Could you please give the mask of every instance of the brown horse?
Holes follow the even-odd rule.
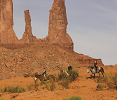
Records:
[[[44,79],[44,76],[40,74],[41,75],[35,75],[35,82],[38,78],[41,82],[42,80],[46,81],[50,79],[56,80],[54,79],[56,78],[52,75],[46,75]]]

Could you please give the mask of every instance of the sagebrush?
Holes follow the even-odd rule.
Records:
[[[69,98],[63,98],[63,100],[82,100],[80,96],[72,96]]]
[[[59,73],[58,76],[58,80],[62,82],[60,83],[63,87],[68,88],[69,83],[73,81],[78,77],[79,77],[79,72],[77,71],[71,70],[67,72],[68,74],[68,75],[65,73]]]
[[[2,89],[1,90],[2,93],[6,92],[17,93],[21,93],[26,91],[27,90],[23,87],[17,86],[6,86]]]
[[[103,76],[105,77],[100,76],[98,77],[97,82],[100,83],[105,83],[106,86],[104,87],[108,86],[108,88],[113,89],[117,89],[117,74],[112,75],[111,73],[111,75],[109,74],[107,75]]]

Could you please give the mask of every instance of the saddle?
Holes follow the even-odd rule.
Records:
[[[97,67],[97,71],[95,72],[99,72],[100,68],[101,69],[98,65]]]
[[[49,76],[49,74],[46,74],[46,76]]]

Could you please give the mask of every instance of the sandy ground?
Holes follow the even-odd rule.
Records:
[[[81,96],[82,100],[117,100],[117,90],[109,90],[105,89],[101,91],[98,91],[96,90],[97,86],[98,83],[95,81],[98,76],[98,74],[96,74],[96,78],[90,78],[90,73],[87,73],[87,67],[81,67],[79,68],[75,69],[79,71],[80,77],[76,79],[76,80],[69,84],[69,89],[67,89],[60,87],[56,84],[56,88],[52,91],[48,91],[47,89],[40,86],[38,91],[33,90],[24,92],[25,93],[0,93],[0,98],[4,98],[4,100],[63,100],[63,98],[68,98],[72,96],[72,95],[77,96]],[[34,84],[34,76],[33,78],[31,77],[27,78],[21,77],[18,77],[9,79],[1,80],[0,81],[0,88],[3,88],[5,86],[16,86],[18,85],[27,88],[27,85],[32,84]],[[117,65],[115,66],[105,66],[103,67],[106,74],[112,73],[111,74],[117,73]],[[49,72],[51,74],[56,74],[60,71],[58,69],[57,71]],[[18,95],[15,98],[11,99],[11,95],[12,96],[14,95]],[[40,82],[39,80],[38,82]]]

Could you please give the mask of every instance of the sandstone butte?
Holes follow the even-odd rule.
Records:
[[[94,62],[94,60],[97,60],[98,64],[99,65],[104,66],[104,65],[101,60],[101,59],[95,59],[88,56],[82,55],[84,54],[79,54],[73,51],[73,42],[71,38],[66,31],[68,22],[67,19],[66,12],[65,1],[63,0],[54,0],[52,7],[49,11],[50,12],[49,17],[49,24],[48,35],[43,39],[37,39],[32,33],[31,21],[31,17],[29,11],[30,10],[24,10],[25,20],[25,31],[22,37],[22,39],[18,40],[13,29],[13,4],[12,0],[0,0],[0,48],[4,47],[8,49],[18,49],[26,47],[24,46],[29,46],[30,49],[30,46],[39,45],[36,47],[47,47],[45,48],[46,50],[48,46],[51,47],[57,48],[55,47],[62,48],[62,49],[59,49],[63,52],[62,50],[67,50],[62,54],[67,58],[63,60],[67,66],[69,58],[71,61],[73,60],[71,59],[75,60],[75,62],[71,64],[76,64],[73,66],[82,65],[92,65]],[[5,70],[11,68],[13,73],[16,73],[16,67],[21,66],[22,66],[22,70],[24,68],[24,70],[19,72],[16,76],[21,76],[22,74],[34,72],[38,69],[39,71],[39,68],[35,67],[33,67],[35,70],[31,71],[31,67],[27,68],[30,70],[26,71],[28,70],[24,67],[28,65],[29,64],[29,66],[33,66],[30,64],[34,63],[33,60],[29,63],[29,59],[34,58],[29,56],[28,61],[27,59],[24,63],[23,60],[27,57],[24,53],[24,57],[20,57],[23,55],[17,54],[20,56],[13,55],[16,56],[8,59],[11,59],[11,62],[7,61],[5,57],[4,59],[4,55],[3,51],[4,51],[3,49],[2,52],[0,60],[1,60],[0,65],[1,71]],[[49,52],[49,57],[43,53],[41,57],[44,57],[45,59],[49,59],[51,58],[51,60],[53,59],[51,55],[55,55],[50,52]],[[55,60],[56,62],[52,64],[56,66],[53,68],[53,69],[57,69],[55,68],[58,65],[56,59],[58,59],[59,55],[59,52],[56,50],[54,51],[58,52],[58,57],[57,55],[55,59],[54,57],[53,63]],[[51,69],[50,63],[48,60],[46,65],[44,61],[42,65],[41,64],[42,68],[44,66],[50,66],[48,69],[49,70]],[[72,58],[70,57],[66,57],[68,56],[71,52]],[[43,62],[38,62],[39,59],[36,58],[38,63],[42,63]],[[6,73],[10,71],[11,70],[7,70]],[[11,51],[10,55],[13,56]],[[21,64],[20,64],[16,62],[21,62]],[[8,76],[4,76],[5,79]],[[34,55],[37,56],[38,53]],[[65,57],[62,57],[61,59],[65,58]],[[2,74],[1,79],[3,79]],[[14,75],[12,73],[11,77]],[[33,49],[32,52],[34,52]],[[26,50],[22,51],[23,52]],[[40,53],[39,56],[41,55]],[[6,52],[4,53],[6,54]],[[29,53],[28,55],[30,55]],[[69,51],[69,54],[68,53]],[[78,63],[75,63],[76,62]],[[6,66],[6,69],[5,68]]]

